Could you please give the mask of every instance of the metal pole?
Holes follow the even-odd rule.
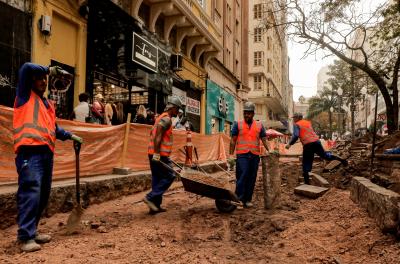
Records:
[[[371,158],[370,174],[372,177],[373,167],[374,157],[375,153],[375,149],[376,133],[376,128],[377,124],[376,119],[377,119],[377,115],[378,99],[379,91],[378,89],[376,93],[375,104],[374,120],[373,135],[372,147]]]
[[[351,104],[350,108],[351,112],[351,138],[354,139],[355,133],[355,121],[354,123],[355,115],[355,97],[354,80],[354,70],[355,70],[353,66],[352,65],[350,69],[351,71]]]

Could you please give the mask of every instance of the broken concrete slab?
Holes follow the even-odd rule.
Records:
[[[362,207],[366,209],[370,217],[374,218],[383,232],[395,232],[399,224],[399,211],[400,195],[394,192],[372,183],[370,180],[363,177],[353,177],[351,184],[351,199]]]
[[[303,184],[294,189],[294,193],[300,195],[310,198],[315,199],[320,197],[324,194],[329,190],[328,188],[315,186],[311,185]]]
[[[116,167],[114,168],[113,169],[113,174],[123,175],[127,175],[131,173],[132,171],[132,169],[127,167]]]
[[[324,167],[324,171],[330,171],[334,169],[340,165],[341,163],[341,162],[337,160],[333,160],[329,162],[327,166]]]
[[[310,172],[309,175],[311,176],[310,178],[311,184],[316,186],[329,188],[330,186],[329,182],[326,179],[319,175],[315,173]]]

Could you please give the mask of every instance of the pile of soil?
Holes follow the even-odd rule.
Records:
[[[83,217],[81,233],[73,236],[64,236],[67,214],[57,214],[40,222],[40,231],[54,235],[52,242],[44,245],[41,251],[27,254],[21,253],[15,241],[16,226],[0,231],[0,263],[188,263],[369,263],[397,263],[400,252],[400,246],[391,235],[383,235],[372,219],[361,209],[350,200],[348,191],[333,189],[317,200],[310,200],[293,194],[293,189],[298,183],[299,177],[298,173],[287,173],[282,171],[299,166],[299,161],[285,160],[281,168],[283,182],[279,205],[271,210],[264,210],[262,183],[260,170],[253,201],[255,206],[249,209],[238,209],[229,215],[217,212],[213,199],[203,198],[183,191],[180,183],[175,183],[165,196],[163,206],[169,211],[155,215],[149,215],[147,206],[141,202],[144,193],[124,197],[120,199],[88,207]]]

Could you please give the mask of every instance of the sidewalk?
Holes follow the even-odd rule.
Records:
[[[150,189],[151,185],[151,175],[150,171],[139,171],[126,175],[103,175],[81,178],[80,183],[81,202],[84,208],[90,205],[96,204],[115,199],[122,196],[128,195]],[[63,180],[53,181],[51,194],[48,206],[43,215],[48,217],[57,213],[71,211],[76,200],[75,183],[75,179],[67,179]],[[0,230],[15,224],[17,211],[15,197],[18,187],[17,183],[8,183],[0,186],[0,216]],[[200,165],[207,173],[211,173],[220,170],[216,164],[220,166],[226,163],[219,161],[215,162],[207,162]]]

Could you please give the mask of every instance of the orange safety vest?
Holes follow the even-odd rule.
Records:
[[[170,156],[170,155],[172,151],[173,140],[172,129],[172,124],[169,129],[165,131],[162,137],[160,148],[160,153],[158,153],[162,156]],[[148,147],[148,154],[152,155],[153,153],[154,155],[154,138],[157,130],[157,126],[161,119],[166,116],[169,116],[167,112],[164,112],[157,118],[153,127],[150,133],[150,139]]]
[[[35,92],[31,91],[30,99],[24,104],[22,106],[16,107],[16,99],[14,104],[13,129],[14,150],[16,154],[20,146],[47,145],[53,153],[54,151],[56,136],[55,129],[56,131],[56,125],[55,121],[56,119],[55,110],[53,104],[49,101],[49,108],[47,108],[42,99]]]
[[[249,151],[256,155],[260,155],[260,137],[261,125],[260,123],[253,120],[253,124],[252,122],[250,129],[247,123],[243,120],[238,122],[238,128],[239,132],[237,140],[236,150],[236,154],[244,154],[249,152]]]
[[[299,137],[302,144],[305,145],[309,143],[315,142],[320,139],[319,138],[313,130],[311,122],[307,120],[299,120],[299,121],[295,123],[298,125],[300,129],[299,133]]]

